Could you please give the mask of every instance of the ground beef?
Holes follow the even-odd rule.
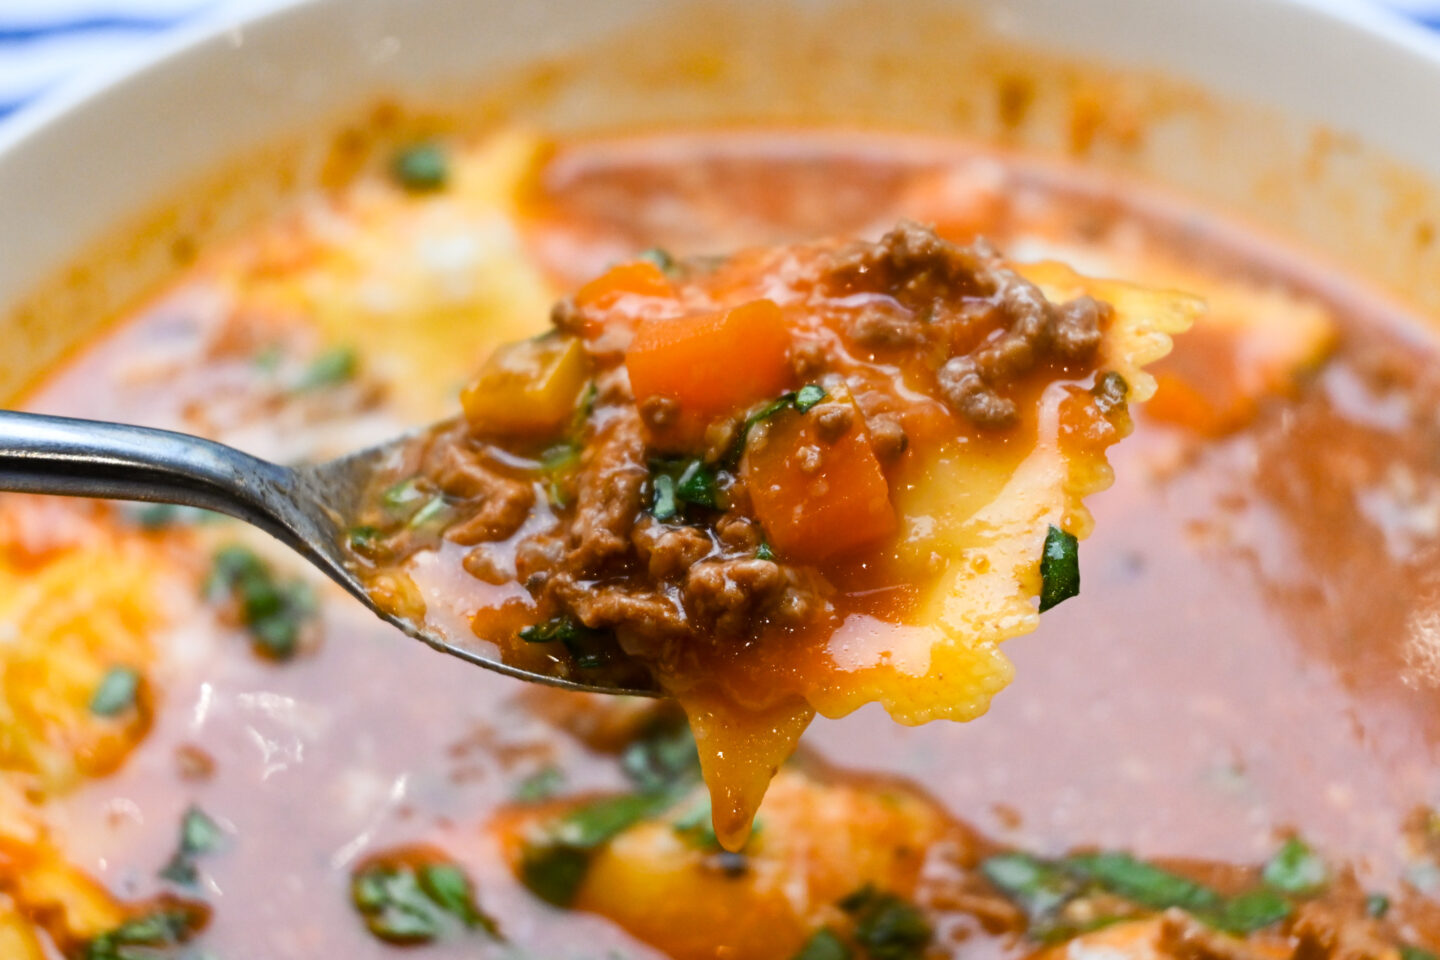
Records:
[[[1393,945],[1385,940],[1372,919],[1356,911],[1342,911],[1317,901],[1300,905],[1291,919],[1289,931],[1297,943],[1293,960],[1398,960],[1398,953]]]
[[[582,624],[593,629],[622,630],[627,637],[638,639],[640,645],[654,651],[652,645],[671,639],[683,639],[691,633],[692,628],[681,605],[665,594],[648,586],[639,586],[621,582],[602,584],[579,580],[566,573],[553,575],[547,586],[547,593],[565,609],[569,610]]]
[[[568,566],[579,574],[597,572],[608,562],[624,556],[630,549],[630,535],[643,504],[643,493],[649,474],[646,462],[645,442],[638,414],[632,406],[618,408],[595,440],[580,475],[570,536],[571,544]]]
[[[881,413],[868,418],[867,425],[871,446],[878,458],[883,461],[892,460],[905,450],[908,445],[908,438],[898,418],[892,414]]]
[[[714,550],[714,544],[710,537],[698,527],[669,525],[655,521],[647,517],[636,525],[632,539],[649,576],[656,580],[667,580],[682,576],[687,569],[709,555]]]
[[[718,636],[727,637],[745,636],[750,633],[753,622],[767,615],[782,596],[787,586],[787,579],[780,565],[771,561],[750,558],[706,561],[690,566],[684,582],[685,606],[697,623]]]
[[[836,253],[824,267],[818,282],[831,289],[878,292],[894,298],[905,312],[870,306],[858,312],[849,332],[856,344],[875,350],[916,347],[929,341],[939,345],[979,340],[979,347],[946,359],[936,374],[940,393],[949,407],[979,427],[994,429],[1012,426],[1019,419],[1015,403],[1003,395],[1005,386],[1022,377],[1047,360],[1081,364],[1093,359],[1112,308],[1086,295],[1061,305],[1048,301],[1038,287],[1005,266],[987,246],[960,247],[941,238],[928,228],[906,222],[875,243],[857,243]]]
[[[849,403],[834,402],[817,405],[812,411],[815,421],[817,434],[825,442],[832,443],[850,430],[855,418],[855,408]]]
[[[446,538],[462,545],[472,545],[486,541],[503,540],[514,534],[525,521],[534,505],[536,493],[530,483],[508,477],[484,464],[481,455],[470,447],[447,443],[435,451],[439,461],[429,472],[441,490],[449,496],[463,500],[465,513],[446,530]]]
[[[1240,939],[1219,932],[1205,925],[1189,914],[1177,908],[1173,908],[1162,914],[1157,945],[1158,952],[1175,960],[1269,960],[1268,955]]]

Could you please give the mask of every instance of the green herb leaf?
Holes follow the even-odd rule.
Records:
[[[758,424],[767,420],[788,409],[794,409],[804,414],[827,397],[827,393],[822,387],[812,384],[803,387],[798,391],[787,392],[774,399],[749,416],[742,424],[730,449],[722,461],[725,466],[732,467],[738,464],[743,455],[750,431]]]
[[[1262,874],[1264,882],[1275,889],[1302,896],[1313,895],[1324,889],[1329,877],[1327,866],[1315,851],[1299,837],[1291,837],[1265,866]]]
[[[468,928],[481,928],[493,936],[498,936],[498,928],[494,920],[479,909],[471,882],[466,874],[458,866],[448,863],[430,863],[421,867],[418,874],[420,887],[436,905],[458,919]]]
[[[1072,856],[1067,862],[1069,866],[1091,879],[1108,891],[1140,905],[1158,910],[1176,907],[1195,913],[1218,907],[1222,900],[1216,892],[1191,880],[1135,858],[1126,853],[1106,852]]]
[[[1391,905],[1390,898],[1383,893],[1373,893],[1367,896],[1365,903],[1367,916],[1382,920],[1389,912]]]
[[[566,778],[563,769],[549,764],[525,778],[516,785],[512,795],[514,800],[521,803],[535,803],[547,800],[557,795],[564,786]]]
[[[91,697],[89,708],[92,714],[103,717],[113,717],[130,710],[135,706],[141,679],[140,673],[133,668],[126,666],[116,666],[110,668],[102,678]]]
[[[371,559],[375,559],[380,553],[382,549],[383,539],[380,530],[372,525],[361,525],[350,528],[347,534],[347,542],[350,550],[357,555]]]
[[[1420,947],[1408,944],[1399,944],[1398,949],[1401,960],[1440,960],[1435,953]]]
[[[238,602],[242,619],[257,651],[279,660],[289,659],[297,651],[300,634],[305,624],[315,613],[315,600],[309,584],[297,579],[282,581],[277,579],[269,565],[246,547],[232,546],[221,549],[215,556],[205,593],[215,599],[229,597]]]
[[[651,262],[668,276],[676,272],[677,264],[673,256],[667,251],[659,247],[652,247],[638,254],[637,259]]]
[[[566,442],[550,447],[542,453],[540,460],[540,467],[543,472],[549,474],[563,472],[573,467],[578,463],[580,456],[580,447],[573,443]]]
[[[714,471],[697,458],[688,462],[675,484],[675,497],[685,502],[702,507],[715,508],[719,505],[717,481]]]
[[[1039,611],[1043,613],[1065,600],[1078,595],[1080,591],[1080,577],[1077,537],[1051,524],[1044,542],[1040,567],[1042,582]]]
[[[439,535],[453,517],[453,511],[447,499],[442,495],[436,495],[429,500],[412,516],[407,525],[408,529]]]
[[[818,385],[811,384],[802,387],[794,396],[794,408],[801,413],[805,413],[828,397],[826,391]]]
[[[700,780],[700,768],[697,748],[688,723],[680,723],[655,729],[648,734],[629,743],[621,755],[621,769],[642,793],[653,794],[686,789]]]
[[[811,935],[792,960],[851,960],[852,952],[849,946],[828,928],[821,928]]]
[[[651,514],[656,520],[664,521],[672,519],[678,511],[674,478],[667,474],[662,473],[654,476],[652,483],[653,491]]]
[[[521,640],[531,643],[561,642],[579,667],[592,670],[603,666],[617,653],[613,635],[608,632],[589,628],[568,616],[560,616],[538,624],[531,625],[521,629],[518,634]]]
[[[194,887],[198,881],[198,869],[194,860],[199,856],[219,851],[225,846],[228,838],[223,828],[197,806],[191,805],[182,817],[179,844],[176,852],[158,874],[163,878],[182,886]]]
[[[548,824],[540,835],[526,844],[521,857],[520,876],[523,884],[543,900],[558,906],[569,906],[583,881],[595,851],[617,835],[637,823],[662,811],[670,799],[665,795],[627,794],[597,800],[572,810]]]
[[[979,868],[987,880],[1014,902],[1024,911],[1033,930],[1047,927],[1065,904],[1082,892],[1083,884],[1060,866],[1039,859],[1024,853],[1015,852],[996,855],[983,860]]]
[[[911,904],[892,894],[879,892],[869,885],[841,900],[838,906],[855,918],[854,936],[872,960],[921,960],[932,936],[932,929],[922,913]]]
[[[403,149],[396,154],[392,163],[392,174],[399,184],[407,190],[415,193],[435,191],[443,188],[449,180],[449,163],[447,155],[441,147],[433,143],[419,143]]]
[[[296,389],[300,391],[309,391],[332,387],[352,380],[358,371],[359,357],[355,349],[348,346],[338,346],[324,350],[315,357],[296,383]]]
[[[222,827],[197,806],[191,805],[182,818],[180,846],[182,852],[192,855],[215,853],[224,848],[228,836]]]
[[[1211,926],[1228,933],[1243,935],[1268,927],[1285,919],[1293,912],[1293,905],[1283,896],[1272,890],[1260,888],[1225,900],[1218,908],[1197,914],[1198,918]]]
[[[352,878],[352,903],[361,914],[370,932],[380,939],[394,943],[411,944],[429,942],[439,937],[443,931],[439,908],[422,889],[414,871],[409,865],[376,864],[364,868]]]
[[[114,929],[94,938],[86,944],[83,954],[84,960],[141,960],[154,954],[146,952],[136,953],[129,948],[167,948],[181,945],[194,937],[205,924],[208,915],[202,906],[168,905],[142,916],[126,921]]]
[[[771,546],[766,542],[762,541],[755,551],[755,559],[770,561],[774,561],[776,556]]]
[[[414,477],[395,484],[386,490],[381,497],[381,504],[390,513],[398,515],[406,515],[420,507],[429,497],[420,487],[419,481]]]

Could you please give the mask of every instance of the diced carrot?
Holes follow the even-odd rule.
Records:
[[[618,265],[582,286],[574,296],[576,307],[606,310],[613,306],[620,297],[628,295],[656,297],[673,297],[675,293],[673,285],[660,268],[648,260],[638,260]]]
[[[476,431],[505,434],[534,434],[557,430],[571,417],[588,372],[584,348],[575,337],[546,336],[505,345],[497,349],[486,362],[477,379],[462,392],[461,401],[468,420]]]
[[[892,535],[898,526],[886,479],[858,415],[852,428],[829,444],[818,437],[814,415],[791,411],[777,415],[750,445],[741,467],[755,512],[772,546],[782,558],[815,561],[842,554]]]
[[[773,301],[762,298],[722,312],[646,321],[640,327],[625,357],[631,385],[638,404],[657,396],[674,401],[678,408],[671,422],[653,440],[659,444],[685,446],[700,440],[708,423],[783,392],[793,376],[787,355],[791,339],[779,308]]]
[[[583,333],[588,341],[599,337],[608,329],[618,325],[630,330],[638,318],[634,312],[616,309],[627,297],[673,298],[675,294],[674,286],[658,266],[647,260],[638,260],[618,265],[582,286],[573,298],[582,315]]]

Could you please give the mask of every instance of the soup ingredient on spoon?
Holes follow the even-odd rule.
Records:
[[[987,245],[958,246],[907,222],[875,242],[836,240],[681,262],[658,256],[621,263],[555,306],[552,332],[496,350],[462,398],[467,418],[418,442],[376,483],[360,567],[391,594],[398,579],[433,577],[438,567],[475,633],[520,667],[602,684],[644,675],[684,705],[698,740],[718,841],[729,850],[742,845],[764,790],[816,711],[835,717],[877,700],[901,723],[976,718],[1011,677],[999,642],[1034,629],[1040,613],[1079,589],[1077,545],[1091,524],[1081,499],[1111,482],[1103,451],[1129,431],[1128,403],[1148,398],[1154,383],[1140,368],[1163,355],[1199,309],[1191,297],[1082,278],[1059,264],[1011,265]]]

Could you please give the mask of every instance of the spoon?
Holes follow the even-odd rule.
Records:
[[[0,410],[0,491],[167,503],[205,509],[235,517],[267,532],[308,560],[383,620],[437,650],[511,677],[577,691],[655,696],[656,690],[584,683],[518,668],[479,651],[456,645],[421,624],[379,609],[347,562],[343,546],[349,518],[357,514],[372,475],[408,443],[447,424],[423,428],[385,443],[328,462],[292,468],[275,464],[212,441],[177,432],[120,424]]]

